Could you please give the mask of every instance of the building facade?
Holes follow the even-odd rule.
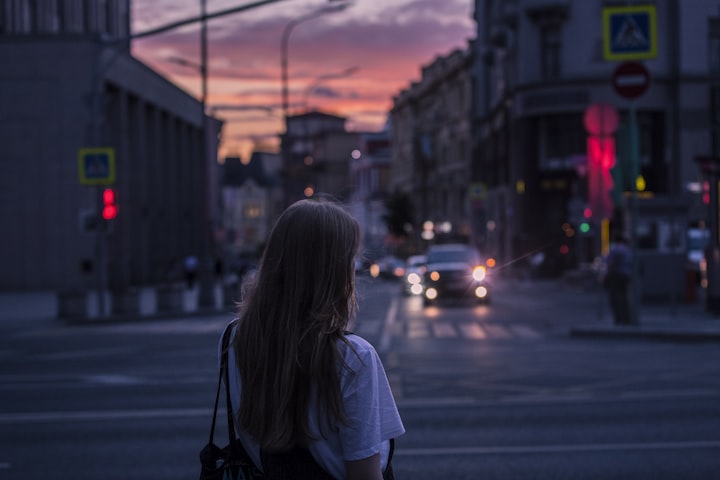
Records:
[[[367,258],[377,258],[383,252],[387,238],[388,230],[383,218],[385,214],[385,202],[390,193],[390,184],[392,159],[391,134],[388,124],[382,131],[361,133],[358,148],[351,153],[352,158],[350,167],[353,184],[353,189],[349,202],[350,211],[359,222],[361,230],[363,255]]]
[[[169,281],[185,255],[205,256],[211,251],[215,212],[219,209],[212,190],[217,153],[217,142],[207,142],[205,138],[217,138],[222,124],[205,116],[198,101],[129,55],[129,0],[43,2],[8,0],[0,5],[0,219],[6,234],[0,237],[0,289],[83,290],[103,285],[112,291],[124,291],[134,286]],[[83,185],[79,151],[93,146],[113,149],[116,167],[115,181],[107,185]],[[100,215],[103,189],[113,189],[118,208],[116,219],[106,222]]]
[[[281,149],[283,162],[282,179],[286,206],[300,199],[322,194],[330,196],[342,202],[349,200],[353,187],[350,173],[351,154],[358,146],[359,137],[357,133],[347,131],[345,127],[346,118],[317,111],[288,117],[286,131],[281,137]]]
[[[227,157],[221,167],[221,180],[223,229],[225,234],[224,247],[224,260],[229,265],[239,256],[259,256],[272,227],[282,210],[282,201],[280,179],[280,154],[255,151],[246,165],[237,157]]]
[[[614,134],[616,161],[627,173],[631,155],[630,148],[631,109],[636,113],[639,151],[637,178],[624,179],[623,190],[632,190],[636,180],[644,191],[634,220],[628,194],[620,198],[610,220],[610,230],[622,231],[637,239],[643,254],[681,252],[687,224],[706,218],[698,186],[703,179],[696,158],[711,154],[708,48],[709,24],[718,14],[716,1],[681,2],[673,0],[647,2],[507,0],[475,0],[477,30],[475,62],[473,176],[486,193],[482,211],[485,247],[507,264],[512,264],[540,250],[546,254],[548,273],[557,273],[601,254],[600,230],[603,219],[593,215],[589,234],[579,234],[577,211],[587,204],[588,138],[584,123],[586,110],[593,104],[609,105],[619,113],[619,125]],[[655,7],[656,53],[640,60],[650,73],[650,86],[645,94],[632,101],[620,96],[613,86],[613,72],[623,60],[606,59],[603,9],[620,6]],[[635,34],[633,41],[652,41],[643,30],[628,27],[622,34]],[[617,36],[609,42],[626,41]],[[646,269],[649,278],[656,274]]]
[[[424,225],[432,224],[433,235],[440,234],[468,241],[472,238],[472,211],[474,207],[469,196],[472,180],[470,175],[472,146],[472,58],[475,50],[470,47],[437,58],[422,69],[421,79],[402,91],[394,98],[391,113],[393,154],[391,190],[402,192],[412,200],[416,215],[412,238],[415,243],[420,241]],[[433,240],[426,234],[425,240]]]

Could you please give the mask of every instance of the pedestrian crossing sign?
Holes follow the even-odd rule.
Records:
[[[89,186],[98,185],[112,185],[115,181],[116,173],[114,148],[109,147],[104,147],[100,148],[83,148],[78,151],[78,171],[80,184]]]
[[[654,5],[634,5],[634,6],[603,7],[603,51],[605,60],[614,61],[642,60],[657,57],[657,46],[656,9]]]

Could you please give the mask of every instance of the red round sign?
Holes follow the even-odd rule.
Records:
[[[619,122],[619,118],[616,108],[610,105],[596,103],[589,106],[584,113],[584,124],[587,132],[592,135],[603,136],[612,135],[617,129]]]
[[[612,83],[615,90],[619,95],[625,98],[632,99],[636,98],[645,93],[649,86],[650,80],[650,74],[646,67],[642,64],[637,62],[626,62],[621,64],[613,71]]]

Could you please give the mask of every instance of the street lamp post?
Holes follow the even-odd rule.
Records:
[[[205,226],[202,233],[202,251],[204,258],[200,261],[198,305],[205,307],[213,306],[215,302],[214,289],[211,270],[214,260],[215,253],[214,242],[214,228],[213,203],[212,197],[213,189],[212,185],[213,177],[211,166],[212,159],[210,153],[209,119],[206,115],[208,82],[208,43],[207,20],[207,0],[200,0],[201,9],[200,32],[200,64],[201,86],[201,114],[203,137],[203,153],[202,157],[204,165],[203,171],[205,212]]]
[[[349,2],[345,3],[340,3],[319,9],[289,22],[283,30],[281,38],[281,81],[282,85],[281,89],[283,117],[286,129],[289,112],[288,67],[288,48],[290,35],[295,26],[326,14],[342,11],[353,4]]]
[[[288,49],[290,36],[294,28],[300,24],[314,19],[326,14],[342,11],[353,4],[350,2],[345,2],[324,7],[297,18],[289,22],[284,29],[281,36],[281,97],[283,120],[285,135],[282,140],[281,147],[281,155],[283,166],[288,176],[284,181],[283,193],[285,202],[288,202],[289,193],[293,188],[293,177],[296,175],[290,165],[290,161],[288,153],[288,128],[289,108],[288,63]],[[328,0],[332,2],[335,0]]]

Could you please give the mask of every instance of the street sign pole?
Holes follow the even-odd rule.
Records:
[[[716,314],[720,313],[720,174],[718,166],[720,165],[720,88],[717,76],[712,82],[710,91],[711,103],[711,154],[706,169],[706,174],[709,185],[709,201],[707,215],[709,228],[711,233],[709,245],[705,248],[706,269],[705,308],[710,313]]]
[[[638,214],[639,216],[637,181],[639,174],[639,147],[637,117],[635,99],[646,93],[650,83],[650,73],[642,63],[636,62],[623,62],[613,71],[612,83],[616,92],[621,96],[630,100],[628,111],[629,115],[630,161],[632,174],[631,187],[630,243],[632,254],[631,322],[638,325],[640,319],[641,287],[638,256],[637,234]]]
[[[630,239],[633,268],[632,281],[631,322],[638,324],[641,301],[641,294],[637,248],[638,199],[637,180],[639,173],[639,144],[636,106],[634,100],[646,92],[650,83],[650,73],[639,60],[651,59],[657,57],[657,18],[655,5],[603,6],[603,58],[608,61],[624,61],[613,71],[612,84],[617,94],[629,100],[630,159],[632,175],[631,184],[631,200]]]
[[[629,108],[631,167],[632,174],[631,191],[631,233],[630,237],[632,256],[632,290],[633,300],[631,303],[631,322],[638,325],[640,320],[641,288],[639,270],[637,235],[637,227],[639,210],[638,207],[638,200],[637,179],[639,175],[639,148],[636,107],[635,102],[631,99]]]

